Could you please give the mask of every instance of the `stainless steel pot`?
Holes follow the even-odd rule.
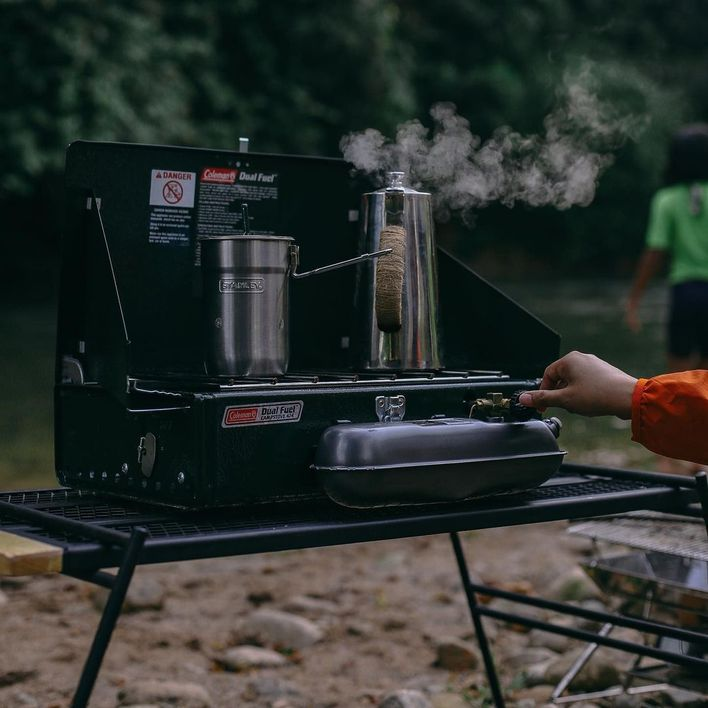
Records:
[[[238,377],[266,377],[283,375],[287,371],[289,359],[289,279],[319,274],[374,258],[389,252],[382,250],[298,274],[299,249],[291,237],[250,234],[201,238],[201,256],[203,279],[204,313],[206,343],[205,364],[208,375]]]
[[[376,250],[382,247],[382,232],[402,241],[398,246],[403,265],[394,275],[397,282],[391,283],[391,273],[387,272],[387,291],[382,291],[382,271],[372,262],[360,270],[357,285],[356,302],[357,316],[361,327],[359,365],[369,369],[439,369],[443,366],[439,347],[437,273],[434,228],[430,194],[404,187],[402,172],[390,172],[386,188],[363,195],[362,250]],[[391,302],[391,291],[396,295],[398,312],[386,312]]]

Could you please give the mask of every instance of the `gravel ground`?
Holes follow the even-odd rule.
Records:
[[[472,695],[485,682],[479,669],[452,671],[434,667],[437,640],[442,637],[471,638],[473,634],[448,537],[439,536],[139,568],[133,583],[140,595],[120,620],[96,686],[92,706],[117,706],[119,689],[145,678],[195,683],[206,688],[214,706],[273,705],[247,689],[254,678],[272,677],[295,687],[294,704],[321,706],[375,705],[387,692],[408,686],[451,688],[455,693]],[[57,575],[1,581],[5,602],[2,609],[3,641],[0,647],[0,706],[65,706],[70,697],[97,622],[101,596],[93,586]],[[471,532],[462,536],[472,571],[485,582],[541,589],[577,564],[579,541],[565,534],[563,523]],[[228,648],[240,644],[239,623],[258,608],[291,609],[315,623],[323,632],[323,639],[309,647],[285,653],[288,661],[282,668],[225,672],[218,659]],[[496,644],[514,643],[519,633],[497,633]],[[500,664],[506,682],[514,677]]]
[[[453,708],[490,703],[470,620],[447,535],[139,568],[96,685],[91,707],[146,704],[164,706],[266,706],[273,708],[372,706]],[[99,616],[104,590],[57,575],[1,581],[0,707],[7,708],[34,706],[61,708],[68,705]],[[567,535],[564,522],[465,533],[461,536],[474,577],[499,587],[554,596],[559,584],[578,577],[577,563],[589,552],[589,542]],[[493,641],[497,663],[511,705],[526,708],[544,704],[550,691],[547,678],[527,678],[547,665],[549,657],[562,663],[580,644],[550,635],[539,636],[485,620]],[[226,660],[235,647],[253,644],[253,619],[272,612],[285,624],[259,643],[275,651],[276,667],[235,667]],[[259,654],[255,660],[273,658],[273,651]],[[582,585],[592,603],[592,586]],[[620,660],[610,657],[611,667]]]

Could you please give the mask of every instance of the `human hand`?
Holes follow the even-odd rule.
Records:
[[[549,365],[545,370],[540,390],[524,392],[519,399],[519,403],[526,406],[537,408],[556,406],[571,412],[589,416],[614,415],[624,419],[630,419],[632,394],[637,380],[619,369],[593,355],[574,351]]]

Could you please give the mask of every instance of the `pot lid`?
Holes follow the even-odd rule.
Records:
[[[422,192],[409,187],[405,186],[404,182],[406,173],[402,171],[391,171],[386,173],[386,186],[369,194],[400,194],[414,196],[430,196],[429,192]]]

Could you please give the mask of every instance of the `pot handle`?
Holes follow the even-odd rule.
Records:
[[[331,271],[376,258],[383,255],[392,253],[392,248],[386,248],[370,253],[366,253],[353,258],[320,267],[301,273],[296,272],[299,265],[299,247],[293,244],[290,248],[290,275],[295,279],[299,279]]]
[[[390,257],[377,262],[376,267],[375,304],[375,310],[377,325],[380,331],[387,333],[394,333],[400,330],[402,326],[402,299],[405,262],[405,248],[406,232],[403,226],[392,225],[382,228],[380,235],[380,245],[393,253]]]

